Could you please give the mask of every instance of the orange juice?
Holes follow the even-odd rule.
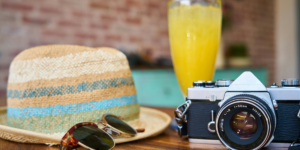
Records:
[[[170,40],[172,59],[175,71],[176,76],[182,91],[186,97],[187,93],[187,88],[193,85],[193,81],[204,80],[208,81],[213,79],[215,62],[216,57],[219,44],[221,29],[221,6],[217,7],[212,5],[202,5],[198,4],[188,5],[182,4],[175,7],[170,7],[168,11],[169,34]],[[217,1],[220,6],[222,1]]]

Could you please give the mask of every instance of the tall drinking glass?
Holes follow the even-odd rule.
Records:
[[[215,61],[219,45],[221,30],[221,19],[222,13],[221,8],[221,0],[174,0],[169,2],[168,16],[169,32],[172,59],[176,76],[184,96],[186,96],[188,87],[192,86],[193,81],[202,80],[208,81],[213,79],[215,68]]]

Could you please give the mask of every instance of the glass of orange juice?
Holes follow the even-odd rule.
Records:
[[[176,76],[184,96],[187,96],[187,88],[193,85],[193,82],[199,80],[211,81],[213,78],[215,70],[215,61],[219,45],[221,30],[221,21],[222,13],[221,0],[173,0],[169,1],[168,18],[169,34],[172,59]]]

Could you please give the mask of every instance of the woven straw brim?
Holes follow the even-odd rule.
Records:
[[[140,107],[140,118],[137,120],[127,122],[135,128],[145,128],[145,132],[143,133],[138,133],[138,135],[134,137],[130,138],[124,138],[114,139],[117,144],[141,139],[153,136],[155,136],[163,132],[169,125],[171,121],[171,120],[170,116],[163,112],[154,109],[142,107]],[[26,143],[42,143],[54,145],[56,144],[60,144],[61,139],[62,137],[50,135],[34,132],[11,127],[7,126],[6,107],[0,107],[0,138],[1,138],[12,141]]]

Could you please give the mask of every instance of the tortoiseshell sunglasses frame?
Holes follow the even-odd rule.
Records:
[[[61,148],[59,149],[66,150],[72,150],[77,148],[81,146],[88,149],[93,149],[81,143],[75,138],[74,139],[73,133],[78,127],[85,126],[92,126],[101,130],[103,129],[98,128],[98,127],[95,123],[89,122],[81,122],[83,123],[79,123],[70,128],[66,134],[62,137],[61,144]],[[105,130],[104,132],[108,135],[113,139],[110,134],[108,134]],[[115,142],[113,141],[114,142],[114,146],[112,148],[115,146]]]
[[[75,138],[74,139],[73,133],[78,127],[85,126],[92,126],[99,129],[104,131],[107,134],[113,139],[114,138],[135,137],[137,133],[143,132],[146,130],[144,129],[135,129],[125,121],[124,122],[134,130],[136,130],[136,134],[130,134],[123,132],[116,128],[108,124],[108,123],[105,119],[106,116],[113,116],[119,118],[120,120],[124,120],[122,118],[111,114],[104,114],[101,119],[97,120],[97,122],[96,123],[90,122],[85,122],[79,123],[70,128],[66,134],[63,137],[61,141],[61,149],[64,150],[70,150],[75,149],[81,146],[88,149],[93,149],[81,143]],[[98,124],[102,124],[104,126],[102,129],[98,127],[97,123]],[[114,146],[113,147],[115,146],[115,142],[113,141],[114,142]]]

